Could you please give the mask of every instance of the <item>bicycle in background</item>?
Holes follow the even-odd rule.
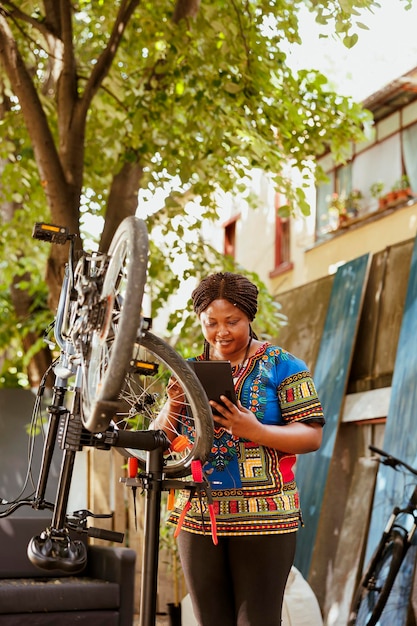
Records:
[[[144,582],[141,599],[141,624],[154,624],[156,601],[156,578],[160,515],[160,493],[163,488],[176,488],[175,479],[190,476],[194,461],[204,462],[212,447],[213,427],[211,410],[201,384],[187,362],[179,356],[171,346],[150,332],[151,320],[142,316],[142,300],[147,279],[148,237],[144,222],[132,216],[122,221],[113,238],[108,253],[83,253],[76,262],[74,236],[64,227],[41,223],[34,225],[33,237],[58,245],[69,245],[69,253],[55,319],[47,333],[47,338],[53,327],[55,341],[59,354],[43,377],[34,406],[30,430],[43,432],[41,406],[47,379],[52,370],[55,375],[38,480],[30,497],[23,497],[32,477],[33,437],[26,480],[20,495],[11,501],[0,500],[0,518],[10,515],[23,506],[52,511],[52,521],[41,534],[31,539],[28,548],[28,557],[38,567],[76,573],[84,568],[87,556],[85,543],[73,538],[73,531],[109,541],[123,542],[124,534],[88,526],[88,517],[109,517],[113,514],[97,515],[87,510],[68,512],[67,508],[76,454],[87,446],[107,450],[116,447],[129,461],[134,459],[135,472],[129,475],[130,487],[139,484],[147,490],[145,508],[145,560],[150,580]],[[154,429],[153,425],[167,399],[166,389],[173,377],[179,382],[183,392],[181,403],[186,410],[172,417],[170,432]],[[52,503],[45,497],[54,451],[59,449],[63,455],[55,499]],[[180,480],[179,485],[193,485],[193,481]],[[142,472],[139,479],[135,468]]]
[[[417,526],[417,485],[415,485],[406,507],[395,506],[388,520],[384,531],[364,573],[354,596],[349,617],[348,626],[376,626],[385,609],[387,601],[401,566],[412,543]],[[373,446],[368,447],[381,457],[380,462],[394,469],[402,471],[413,476],[417,476],[417,470],[401,460]],[[390,623],[395,624],[395,620]]]

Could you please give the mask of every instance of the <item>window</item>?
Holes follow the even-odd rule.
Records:
[[[281,204],[281,198],[280,194],[275,194],[275,265],[274,270],[270,274],[270,278],[288,270],[292,269],[293,265],[291,261],[290,250],[290,218],[284,218],[279,216],[278,211]]]
[[[405,172],[409,179],[410,185],[413,190],[417,190],[417,161],[416,157],[417,143],[417,124],[413,124],[413,125],[402,131],[402,135],[403,151]]]
[[[374,184],[380,181],[383,185],[382,196],[389,191],[400,180],[403,173],[404,165],[407,173],[412,171],[411,163],[415,161],[414,143],[417,145],[417,132],[413,133],[413,127],[410,128],[393,134],[386,138],[372,145],[356,155],[347,165],[327,170],[328,182],[322,184],[317,188],[316,205],[316,239],[323,239],[330,233],[337,230],[341,223],[346,226],[353,219],[366,217],[378,209],[378,199],[372,195],[371,189]],[[354,192],[359,194],[354,213],[352,210]],[[347,221],[341,222],[340,213],[345,213]]]

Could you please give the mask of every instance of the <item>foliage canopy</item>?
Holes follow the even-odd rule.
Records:
[[[43,220],[67,225],[74,233],[87,232],[105,251],[121,219],[135,213],[146,218],[150,232],[156,225],[171,242],[161,250],[154,246],[150,270],[156,304],[163,305],[168,295],[176,289],[179,279],[172,271],[172,260],[179,249],[192,259],[183,277],[205,275],[212,259],[215,270],[231,263],[206,249],[198,234],[202,218],[216,218],[216,190],[239,192],[239,183],[249,168],[260,168],[271,174],[277,188],[288,197],[289,210],[309,211],[302,188],[293,189],[288,167],[314,172],[314,157],[328,150],[341,160],[350,141],[360,139],[370,116],[356,103],[333,92],[322,73],[308,68],[295,74],[287,64],[285,44],[301,44],[298,25],[300,9],[308,7],[327,33],[336,32],[348,47],[355,44],[362,11],[379,7],[373,0],[218,0],[208,3],[192,0],[167,1],[133,0],[77,0],[22,0],[18,2],[0,1],[0,168],[2,179],[0,194],[0,267],[3,284],[14,286],[0,291],[0,349],[10,344],[15,328],[25,334],[45,318],[46,290],[41,277],[45,266],[50,308],[56,305],[66,250],[52,248],[51,252],[30,239],[33,222]],[[166,194],[165,206],[145,217],[137,197],[140,189],[151,193],[164,187]],[[277,313],[269,296],[265,295],[265,328],[270,330]],[[201,210],[198,215],[187,215],[185,208],[189,199],[198,199]],[[181,235],[184,230],[196,233],[187,244]],[[174,314],[172,328],[181,317]]]

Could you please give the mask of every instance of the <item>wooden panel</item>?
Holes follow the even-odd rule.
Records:
[[[408,288],[410,265],[413,252],[414,240],[390,248],[384,281],[380,288],[382,292],[382,307],[380,312],[377,339],[375,347],[375,355],[374,376],[381,379],[391,376],[396,366],[396,357],[403,316],[404,307]]]
[[[392,384],[391,398],[386,425],[383,446],[385,450],[402,459],[411,465],[416,465],[417,451],[417,439],[415,432],[417,396],[417,238],[414,245],[409,274],[407,292],[398,345]],[[398,473],[381,464],[378,471],[370,528],[367,541],[366,562],[370,557],[383,530],[386,521],[394,504],[405,503],[404,487],[412,488],[409,481],[400,479]],[[389,603],[380,621],[381,626],[392,626],[392,608],[395,607],[395,626],[406,624],[407,610],[412,581],[417,548],[413,547],[409,552],[390,595]]]
[[[321,590],[325,597],[322,603],[326,624],[346,624],[353,596],[357,583],[357,572],[360,559],[366,539],[366,525],[363,521],[369,519],[371,504],[369,494],[373,492],[375,482],[377,466],[371,459],[362,457],[355,462],[351,484],[346,500],[346,509],[344,515],[344,522],[341,528],[337,548],[331,559],[331,567],[327,564],[327,576],[322,582]]]
[[[281,346],[298,357],[303,359],[311,370],[314,370],[328,308],[334,276],[331,275],[298,288],[278,295],[277,299],[282,307],[282,313],[288,317],[288,324],[280,329],[277,342]]]
[[[335,276],[325,323],[314,373],[315,380],[326,418],[326,424],[323,434],[323,443],[319,451],[312,454],[300,455],[298,459],[296,473],[301,495],[301,503],[305,525],[298,533],[297,549],[295,564],[307,579],[327,478],[340,418],[343,400],[345,394],[350,367],[369,266],[369,255],[364,255],[338,268]]]
[[[413,242],[404,242],[378,253],[373,256],[358,332],[356,345],[353,356],[349,382],[349,393],[364,391],[378,387],[389,387],[391,382],[401,324],[402,315],[407,289],[408,274],[413,246]]]
[[[367,390],[373,386],[373,374],[375,358],[375,353],[379,329],[379,321],[383,304],[382,293],[388,258],[388,251],[386,250],[373,256],[372,260],[363,303],[363,308],[358,328],[357,339],[354,349],[350,377],[350,381],[361,381],[360,384],[348,390],[350,391],[358,391]]]
[[[384,388],[373,389],[363,392],[347,395],[345,399],[342,421],[345,423],[354,422],[365,420],[373,420],[387,417],[391,393],[391,387],[382,387]]]
[[[358,464],[358,459],[363,456],[366,448],[363,436],[365,429],[340,423],[329,468],[311,560],[309,572],[309,582],[312,587],[325,615],[326,603],[326,597],[334,583],[334,579],[339,569],[344,570],[344,566],[336,558],[343,527],[346,521],[348,501],[352,487],[352,477]],[[371,507],[371,499],[368,494],[367,504],[368,510],[367,520],[369,521],[369,511]],[[366,536],[366,524],[362,531]]]

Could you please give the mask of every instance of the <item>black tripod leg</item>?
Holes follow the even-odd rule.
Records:
[[[62,460],[55,506],[51,524],[51,527],[55,529],[63,529],[65,525],[68,501],[75,459],[76,452],[69,450],[65,450],[63,456]]]
[[[60,416],[68,411],[63,407],[65,395],[67,390],[62,379],[57,380],[54,389],[54,393],[52,403],[48,408],[49,417],[47,435],[45,440],[40,471],[35,498],[36,506],[42,507],[43,502],[45,498],[45,494],[51,465],[56,442],[57,435]]]
[[[155,626],[156,618],[157,585],[158,569],[159,541],[160,514],[162,483],[163,453],[162,448],[158,448],[147,453],[147,467],[148,481],[146,489],[144,533],[144,545],[142,563],[142,578],[140,604],[140,626]]]

